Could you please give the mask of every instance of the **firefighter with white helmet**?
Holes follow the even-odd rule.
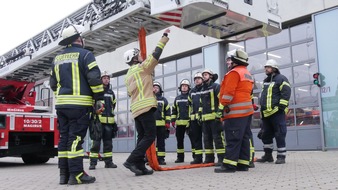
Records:
[[[220,120],[222,114],[223,106],[219,104],[219,95],[220,85],[214,82],[218,79],[218,75],[213,73],[210,69],[206,69],[202,72],[203,80],[203,84],[200,96],[201,102],[199,110],[201,116],[201,120],[203,124],[203,130],[205,157],[205,163],[214,163],[215,159],[214,150],[215,149],[218,159],[217,165],[221,164],[225,153],[225,149],[224,140],[222,133],[222,128]],[[215,148],[214,147],[215,143]]]
[[[96,179],[84,172],[83,165],[83,149],[82,144],[88,128],[89,120],[93,105],[93,100],[103,100],[104,89],[100,77],[101,73],[94,56],[92,52],[84,49],[84,41],[81,35],[85,27],[78,25],[70,25],[61,32],[62,38],[58,45],[67,46],[53,59],[53,66],[50,79],[50,85],[56,96],[56,102],[55,106],[59,123],[60,137],[58,147],[58,154],[60,173],[60,184],[68,184],[72,185],[77,184],[93,183]]]
[[[178,88],[181,93],[181,94],[176,97],[172,106],[172,114],[171,118],[172,126],[175,127],[176,125],[176,132],[175,132],[177,143],[177,158],[174,163],[180,163],[184,162],[184,138],[186,130],[191,142],[193,155],[194,155],[194,146],[192,142],[192,139],[189,132],[190,126],[189,128],[190,113],[188,101],[188,96],[190,89],[190,81],[187,79],[182,79]]]
[[[189,93],[188,100],[191,113],[190,116],[190,135],[192,139],[192,145],[193,143],[195,149],[194,154],[194,160],[189,164],[201,164],[203,161],[203,153],[202,132],[202,126],[200,121],[201,117],[199,113],[200,101],[200,96],[202,88],[203,82],[203,77],[201,72],[197,72],[194,76],[194,82],[195,86],[193,87]]]
[[[165,158],[166,154],[165,147],[165,140],[169,134],[170,124],[170,120],[171,112],[169,104],[167,99],[163,96],[163,92],[161,83],[157,81],[153,81],[153,91],[156,97],[157,103],[157,109],[154,114],[156,121],[156,141],[157,155],[158,163],[161,165],[166,165]]]
[[[264,150],[265,154],[261,158],[256,161],[259,162],[273,162],[274,160],[272,156],[273,148],[273,138],[275,138],[277,146],[277,157],[276,164],[284,164],[286,156],[286,144],[285,139],[287,131],[286,123],[285,119],[285,115],[288,109],[289,100],[291,95],[291,90],[290,85],[288,79],[284,75],[280,74],[279,68],[277,62],[271,59],[266,62],[265,67],[265,72],[268,78],[264,79],[264,83],[263,89],[261,95],[260,101],[263,125],[261,138],[264,145]]]
[[[132,115],[135,121],[135,127],[138,133],[137,145],[123,165],[137,175],[149,175],[153,173],[153,170],[148,170],[145,166],[145,158],[146,151],[152,144],[156,137],[156,121],[154,117],[154,112],[156,111],[157,105],[156,97],[153,92],[153,80],[152,76],[155,66],[157,65],[163,50],[167,42],[169,41],[168,34],[171,31],[167,28],[164,32],[155,49],[150,56],[147,57],[144,61],[138,49],[133,49],[129,50],[124,53],[124,62],[130,66],[130,67],[126,75],[125,82],[128,94],[131,98],[131,109]]]
[[[102,107],[98,113],[99,120],[101,124],[102,128],[102,137],[99,139],[92,139],[93,141],[90,151],[90,164],[89,169],[94,170],[97,164],[101,143],[103,140],[103,154],[102,158],[105,163],[105,168],[117,168],[117,165],[113,163],[112,155],[113,155],[112,151],[113,147],[112,138],[115,138],[118,129],[115,121],[114,114],[114,110],[116,106],[116,101],[115,94],[110,83],[110,75],[107,71],[101,72],[101,78],[104,88],[104,100],[100,101]]]
[[[248,64],[248,57],[247,53],[240,49],[237,49],[235,53],[231,57],[231,70],[225,75],[221,85],[220,94],[220,102],[224,107],[224,111],[222,115],[222,120],[225,120],[224,125],[225,130],[226,148],[225,156],[222,163],[221,167],[215,169],[215,173],[232,173],[238,171],[248,171],[250,162],[250,138],[252,135],[250,127],[253,113],[253,109],[251,96],[253,85],[253,78],[247,69]]]

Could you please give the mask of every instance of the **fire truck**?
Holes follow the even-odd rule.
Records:
[[[261,0],[257,1],[251,0],[126,0],[96,0],[92,2],[4,54],[0,56],[1,99],[0,122],[0,156],[22,156],[26,163],[38,162],[42,163],[47,161],[49,157],[56,155],[55,150],[58,138],[56,116],[35,105],[35,94],[33,86],[35,81],[47,80],[53,59],[63,48],[57,44],[61,39],[61,31],[72,24],[83,25],[85,29],[82,35],[85,39],[86,46],[97,56],[114,51],[119,48],[139,40],[140,33],[145,31],[147,36],[173,26],[201,35],[211,37],[230,42],[238,41],[275,34],[281,31],[281,19],[278,15],[278,5],[277,0]]]
[[[35,82],[20,81],[0,79],[0,157],[12,156],[21,157],[26,164],[34,164],[45,163],[52,157],[57,156],[57,145],[59,136],[57,128],[57,122],[56,118],[48,104],[40,106],[36,106],[36,91],[34,91]]]

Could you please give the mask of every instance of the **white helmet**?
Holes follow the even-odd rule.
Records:
[[[196,78],[200,78],[203,79],[202,73],[201,72],[197,72],[196,74],[195,72],[194,79],[195,80]]]
[[[235,55],[236,49],[232,50],[227,52],[227,59],[232,58],[230,57]]]
[[[235,55],[231,55],[231,58],[235,60],[238,60],[239,62],[239,63],[237,62],[235,63],[247,66],[249,64],[248,61],[248,54],[244,51],[241,49],[236,49],[235,53],[233,54]]]
[[[204,73],[208,73],[212,76],[214,74],[212,70],[210,69],[206,69],[202,72],[202,76]]]
[[[163,92],[162,88],[161,83],[157,81],[153,81],[153,86],[158,86],[160,89],[161,94]]]
[[[80,37],[82,32],[83,32],[85,28],[81,25],[74,25],[72,24],[63,30],[61,34],[62,38],[62,39],[59,43],[59,45],[65,46],[70,44],[75,41],[78,37]]]
[[[265,67],[269,66],[273,68],[278,69],[278,63],[273,59],[269,59],[271,60],[268,60],[264,66]]]
[[[140,50],[136,48],[132,49],[131,49],[125,52],[124,55],[124,59],[125,63],[129,64],[135,56],[137,56],[140,52]]]
[[[103,71],[101,74],[101,78],[105,76],[111,77],[110,76],[107,71]]]

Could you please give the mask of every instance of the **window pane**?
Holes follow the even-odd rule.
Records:
[[[128,137],[128,128],[130,127],[126,126],[119,126],[118,131],[118,136],[119,138]]]
[[[118,79],[118,85],[121,86],[125,86],[125,84],[124,80],[126,75],[121,75],[123,76],[119,76]]]
[[[171,88],[176,87],[177,84],[176,79],[176,75],[170,75],[172,76],[164,77],[164,89],[168,89]]]
[[[171,62],[164,63],[163,66],[164,74],[166,74],[176,72],[176,61],[169,61]]]
[[[293,69],[294,75],[294,82],[297,83],[308,82],[312,82],[313,80],[313,76],[312,76],[317,70],[318,72],[318,68],[317,64],[313,63],[307,63],[299,66],[295,66]]]
[[[250,72],[256,71],[257,70],[264,69],[264,66],[267,60],[266,57],[266,55],[262,53],[262,54],[255,55],[251,56],[249,56],[249,66],[247,67]]]
[[[295,125],[294,110],[295,109],[289,109],[288,113],[286,115],[286,123],[287,127],[294,127]]]
[[[291,68],[287,68],[283,69],[280,69],[280,73],[286,77],[289,81],[290,84],[293,84],[292,79],[292,72]]]
[[[113,88],[117,87],[117,78],[115,77],[116,78],[111,78],[110,80],[110,84],[111,84]],[[124,83],[123,81],[123,85],[126,85]]]
[[[177,60],[177,65],[180,70],[187,69],[187,68],[191,68],[190,59],[190,55],[189,57],[185,57]]]
[[[275,59],[279,65],[281,65],[290,64],[291,62],[290,48],[282,48],[284,49],[280,49],[266,53],[268,54],[268,59]]]
[[[131,112],[128,112],[128,123],[133,123],[134,121],[133,117]]]
[[[123,111],[127,111],[128,109],[126,108],[128,108],[127,104],[127,100],[118,100],[120,101],[116,101],[118,102],[117,111],[119,112]]]
[[[252,123],[251,127],[252,129],[256,128],[260,128],[261,120],[260,113],[260,109],[258,109],[258,110],[254,112],[252,119]],[[253,96],[253,100],[256,105],[260,104],[259,103],[259,97],[260,93],[254,93]]]
[[[164,97],[166,97],[168,101],[168,102],[170,105],[170,107],[173,103],[177,95],[177,90],[173,90],[171,91],[167,91],[164,93]]]
[[[269,48],[274,47],[281,45],[288,44],[289,42],[289,30],[287,29],[285,29],[280,32],[280,33],[267,37],[268,46]]]
[[[229,46],[229,51],[240,48],[244,50],[244,42],[239,42],[235,43],[231,43],[227,44],[229,45],[228,48]]]
[[[296,103],[297,105],[310,104],[318,104],[318,95],[319,89],[317,86],[313,85],[310,85],[308,86],[295,87],[294,89],[295,93],[295,97]]]
[[[310,38],[314,37],[313,36],[312,23],[306,23],[304,24],[300,24],[302,25],[295,26],[290,29],[291,33],[291,38],[292,42],[293,42]]]
[[[190,72],[179,73],[178,76],[178,82],[177,87],[178,87],[180,82],[181,82],[182,79],[188,79],[191,83],[191,72],[189,71]]]
[[[127,113],[119,113],[114,117],[117,118],[117,124],[119,125],[123,124],[127,124]]]
[[[155,76],[162,76],[163,74],[163,64],[158,64],[155,68]]]
[[[314,46],[314,42],[309,42],[307,43],[306,43],[298,45],[292,47],[293,61],[293,62],[297,62],[312,59],[314,59],[316,55],[315,47]]]
[[[118,88],[118,99],[127,98],[127,88],[125,87],[122,87]]]
[[[296,120],[297,126],[312,125],[320,125],[320,116],[319,107],[306,107],[302,108],[296,108]]]
[[[128,129],[128,137],[134,137],[135,131],[135,126],[133,125],[134,126],[129,126]]]
[[[260,89],[258,90],[262,90],[263,82],[263,80],[267,77],[265,73],[261,73],[253,75],[254,79],[254,85],[253,90]]]
[[[246,52],[249,53],[257,51],[266,49],[265,38],[266,37],[260,37],[262,38],[258,38],[247,40],[246,43]]]
[[[191,61],[192,67],[203,66],[203,54],[201,53],[197,53],[199,54],[196,54],[192,56],[191,57]]]

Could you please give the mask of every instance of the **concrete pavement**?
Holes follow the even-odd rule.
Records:
[[[85,158],[84,162],[85,168],[88,173],[96,177],[96,182],[92,184],[71,186],[58,184],[59,176],[59,172],[57,166],[57,158],[51,159],[48,163],[41,165],[24,165],[20,158],[0,158],[0,189],[26,190],[65,189],[97,189],[101,190],[108,189],[112,190],[116,189],[121,190],[141,190],[145,189],[150,190],[154,189],[167,190],[179,190],[192,189],[196,190],[205,189],[223,189],[227,188],[235,190],[250,189],[268,190],[275,189],[312,189],[338,189],[338,151],[331,151],[326,152],[316,151],[307,151],[287,152],[287,163],[283,165],[278,165],[271,163],[255,163],[256,167],[247,172],[240,172],[225,174],[220,174],[214,173],[214,167],[156,172],[152,175],[148,176],[141,176],[137,177],[122,165],[129,153],[117,153],[113,155],[114,162],[119,166],[115,169],[108,169],[104,168],[104,162],[99,162],[96,170],[88,170],[89,164],[89,160]],[[167,153],[166,160],[168,166],[173,166],[180,165],[173,162],[176,158],[176,153]],[[191,161],[191,152],[186,155],[186,165]],[[262,151],[255,154],[258,157],[262,156]]]

